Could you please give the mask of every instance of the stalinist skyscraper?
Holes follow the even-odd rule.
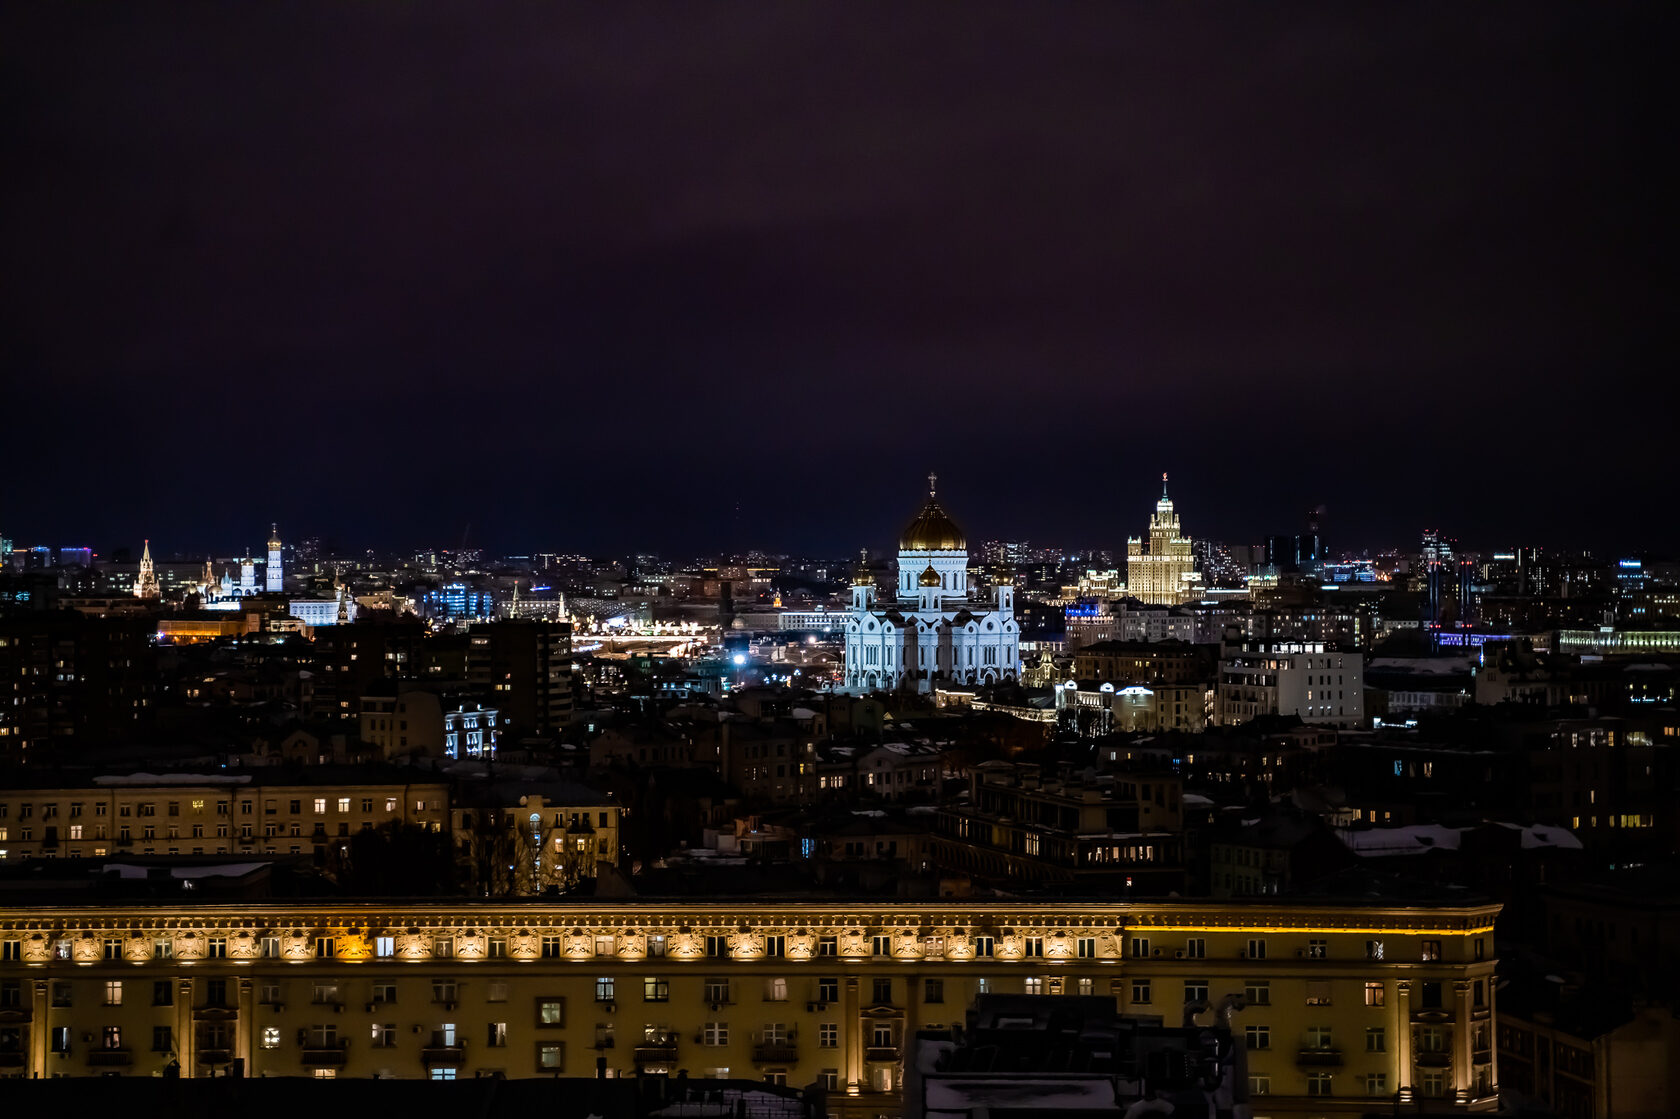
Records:
[[[1128,541],[1127,595],[1145,603],[1173,605],[1195,597],[1199,587],[1199,574],[1195,571],[1191,539],[1181,534],[1179,518],[1167,493],[1167,474],[1162,474],[1163,491],[1149,525],[1149,539],[1147,553],[1141,538],[1132,535]]]
[[[268,592],[274,593],[283,592],[282,544],[278,534],[277,524],[272,524],[271,535],[268,544],[268,556],[265,568],[265,585]]]

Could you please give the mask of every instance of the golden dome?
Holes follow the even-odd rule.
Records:
[[[919,587],[927,588],[940,587],[942,582],[940,574],[930,563],[919,577],[918,583]]]
[[[867,551],[863,551],[860,555],[858,563],[853,570],[851,581],[853,585],[859,586],[870,585],[874,583],[874,575],[868,564]]]
[[[966,549],[966,539],[961,531],[935,500],[935,475],[929,474],[929,499],[920,512],[901,535],[900,546],[901,551],[959,551]]]

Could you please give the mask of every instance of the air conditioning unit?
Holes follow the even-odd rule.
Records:
[[[1185,954],[1183,950],[1175,950],[1174,957],[1176,959],[1183,959]]]
[[[420,1034],[422,1031],[422,1026],[416,1024],[411,1027],[411,1032],[416,1035]]]
[[[616,1003],[612,1001],[607,1001],[602,1004],[603,1010],[606,1012],[616,1012]]]
[[[446,1011],[454,1011],[457,1007],[457,1003],[453,1001],[447,1001],[443,1004]]]
[[[344,1005],[341,1003],[335,1003],[332,1007],[333,1013],[338,1014],[342,1014],[344,1011]]]
[[[1162,956],[1162,949],[1157,948],[1152,950],[1152,957],[1158,957]]]
[[[817,1010],[819,1004],[813,1001],[806,1003],[808,1012],[813,1012]]]
[[[369,1013],[373,1012],[377,1004],[373,1002],[365,1003],[365,1011]]]
[[[714,1002],[710,1004],[710,1010],[715,1012],[721,1010],[721,1004]]]

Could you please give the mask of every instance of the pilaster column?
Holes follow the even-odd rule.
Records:
[[[247,976],[237,979],[238,987],[238,1014],[233,1026],[231,1057],[242,1060],[246,1077],[253,1074],[253,1060],[255,1021],[255,981]]]
[[[175,1021],[175,1042],[176,1058],[180,1065],[180,1074],[183,1078],[196,1076],[196,1039],[194,1027],[194,984],[191,978],[180,978],[177,983],[177,991]]]
[[[845,1076],[849,1093],[854,1095],[864,1090],[867,1086],[863,1081],[863,1046],[859,999],[859,980],[856,975],[845,976],[844,984],[842,1012],[845,1025]]]
[[[42,1078],[48,1075],[46,1068],[51,1025],[49,1018],[50,1010],[49,1002],[50,980],[33,980],[31,984],[31,1017],[28,1033],[29,1042],[27,1051],[28,1069],[26,1075],[32,1078]]]
[[[1459,980],[1453,986],[1455,1001],[1454,1011],[1453,1080],[1456,1098],[1459,1103],[1466,1103],[1471,1096],[1472,1076],[1472,1028],[1470,1012],[1471,981]]]
[[[1411,1095],[1413,1066],[1410,997],[1411,981],[1401,980],[1395,984],[1396,1028],[1393,1048],[1395,1064],[1395,1090]]]

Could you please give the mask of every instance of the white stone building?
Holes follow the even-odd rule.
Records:
[[[1013,585],[998,585],[992,603],[969,598],[967,539],[935,500],[932,475],[927,503],[901,536],[895,592],[879,602],[872,574],[862,565],[855,574],[847,624],[844,690],[855,693],[911,687],[927,694],[939,683],[990,684],[1018,680],[1021,668],[1018,624],[1013,611]]]

